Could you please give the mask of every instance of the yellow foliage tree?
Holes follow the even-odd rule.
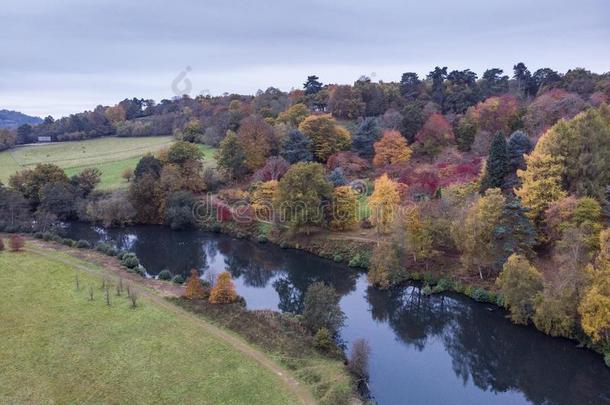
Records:
[[[407,248],[416,263],[418,259],[424,260],[427,268],[428,263],[428,259],[432,258],[436,253],[433,248],[433,238],[429,220],[422,218],[420,211],[418,207],[414,207],[407,215],[405,224]]]
[[[318,161],[324,162],[333,154],[340,151],[347,150],[351,144],[351,135],[349,131],[335,121],[330,114],[324,115],[312,115],[303,120],[299,126],[299,130],[312,141],[312,148],[315,156]]]
[[[306,105],[302,103],[297,103],[278,115],[277,122],[284,123],[292,127],[297,127],[310,113],[310,112]]]
[[[374,143],[375,155],[373,161],[373,165],[377,167],[396,164],[405,163],[409,160],[412,154],[412,151],[409,147],[404,137],[397,130],[392,130],[384,132],[382,139]]]
[[[357,220],[357,199],[356,192],[349,186],[341,186],[334,189],[332,199],[332,217],[330,223],[331,228],[335,230],[345,230],[354,226]]]
[[[230,273],[225,271],[220,274],[217,278],[216,282],[210,293],[209,302],[213,304],[227,304],[232,303],[236,301],[238,297]]]
[[[491,267],[496,258],[494,230],[500,220],[505,203],[505,198],[499,189],[493,188],[486,191],[485,195],[478,200],[468,209],[465,219],[456,221],[453,225],[452,230],[453,237],[456,244],[462,253],[460,260],[464,268],[467,272],[475,270],[478,272],[480,278],[483,279],[483,270]]]
[[[549,206],[553,202],[565,197],[566,194],[561,185],[561,181],[562,167],[558,159],[550,155],[540,153],[536,150],[530,155],[525,157],[527,165],[527,170],[518,170],[517,173],[523,183],[520,188],[514,191],[521,199],[523,205],[529,209],[528,215],[534,222],[539,222],[542,214]]]
[[[198,272],[196,269],[192,269],[189,278],[187,279],[186,288],[184,295],[185,298],[192,299],[204,299],[206,294],[201,284]]]
[[[270,180],[270,181],[259,183],[251,195],[251,204],[258,217],[267,219],[271,217],[273,201],[275,195],[278,189],[279,183],[277,180]]]
[[[368,199],[368,203],[371,210],[371,221],[377,226],[378,232],[382,233],[386,232],[395,215],[397,207],[400,202],[400,197],[398,189],[398,183],[390,179],[387,174],[384,174],[375,180],[373,193]]]
[[[610,227],[600,233],[600,251],[596,260],[595,266],[589,265],[586,270],[591,280],[591,284],[589,288],[586,292],[579,306],[579,312],[581,316],[581,324],[584,331],[591,337],[594,342],[604,344],[610,344]]]

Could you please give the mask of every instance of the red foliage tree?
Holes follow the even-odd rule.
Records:
[[[20,236],[15,234],[10,236],[9,241],[9,246],[11,251],[16,252],[20,251],[24,248],[25,244],[25,243],[24,239]]]
[[[503,131],[506,136],[508,136],[512,127],[519,117],[518,111],[519,105],[517,99],[511,95],[504,95],[502,96],[494,96],[487,99],[468,109],[467,115],[475,124],[480,131],[486,131],[492,133],[499,131]]]
[[[343,151],[334,154],[329,157],[327,163],[327,169],[331,171],[339,167],[343,169],[344,174],[349,177],[357,177],[369,168],[369,164],[355,153]]]
[[[416,140],[419,150],[428,155],[436,155],[441,151],[443,147],[448,145],[455,140],[451,125],[449,123],[443,115],[439,113],[433,113],[427,120],[416,136]]]
[[[268,158],[264,166],[255,172],[253,176],[253,181],[260,181],[264,182],[272,180],[280,180],[281,178],[286,172],[290,166],[286,160],[281,157],[273,156]]]

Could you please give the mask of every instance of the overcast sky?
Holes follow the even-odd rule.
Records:
[[[130,1],[126,0],[3,0],[0,9],[0,107],[40,116],[52,115],[56,117],[92,108],[99,104],[111,105],[126,97],[171,98],[176,90],[187,89],[185,80],[172,87],[172,83],[184,71],[191,84],[190,94],[234,92],[249,93],[272,86],[287,90],[301,87],[306,75],[317,74],[324,83],[351,83],[363,74],[385,81],[398,81],[402,72],[413,71],[424,74],[437,65],[458,69],[470,68],[480,75],[487,67],[499,67],[510,73],[513,64],[522,60],[532,70],[547,66],[563,72],[571,67],[580,66],[600,73],[610,71],[610,0],[437,0],[433,1],[395,0],[358,1],[350,0],[237,0],[233,1],[157,0]]]

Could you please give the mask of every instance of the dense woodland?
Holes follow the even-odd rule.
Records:
[[[352,85],[323,84],[317,76],[308,77],[302,89],[283,92],[272,87],[253,96],[187,97],[160,101],[133,99],[56,120],[48,116],[42,124],[0,132],[1,148],[34,141],[40,136],[50,136],[59,142],[106,136],[146,136],[172,133],[180,141],[159,154],[144,157],[131,174],[129,190],[106,192],[95,190],[100,174],[93,168],[69,179],[58,166],[44,165],[17,173],[0,192],[0,227],[9,231],[51,231],[58,221],[78,218],[115,226],[133,223],[163,223],[176,229],[199,226],[192,212],[203,193],[213,193],[219,209],[216,222],[230,221],[231,207],[246,204],[251,217],[269,221],[275,233],[292,237],[302,232],[358,233],[379,241],[372,252],[348,259],[369,270],[369,283],[385,289],[438,267],[453,269],[442,282],[462,282],[496,292],[498,303],[507,307],[514,322],[534,325],[549,335],[572,337],[605,354],[610,365],[610,87],[610,75],[574,69],[562,74],[545,67],[532,73],[520,62],[510,76],[499,69],[489,69],[479,78],[473,71],[437,67],[423,78],[414,73],[403,73],[400,82],[377,83],[364,76]],[[196,142],[217,147],[217,169],[204,168]],[[359,215],[357,207],[364,204],[368,215]],[[453,260],[456,266],[441,266]]]

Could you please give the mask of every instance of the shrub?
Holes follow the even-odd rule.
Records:
[[[282,241],[279,246],[280,246],[281,249],[286,249],[290,247],[289,243],[285,241]]]
[[[63,240],[62,238],[61,244],[62,244],[69,247],[74,247],[76,243],[74,240],[68,238],[64,238]]]
[[[0,251],[4,251],[5,250],[5,246],[3,241],[1,237],[0,240]]]
[[[21,251],[25,245],[25,241],[24,240],[21,236],[17,235],[11,235],[9,239],[9,246],[11,251],[16,252]]]
[[[340,254],[335,254],[333,258],[334,262],[339,263],[343,261],[343,256]]]
[[[316,333],[314,337],[313,346],[318,350],[325,353],[329,352],[334,348],[335,344],[328,329],[322,326]]]
[[[52,240],[53,234],[49,232],[46,232],[42,233],[42,240],[47,241],[48,241]]]
[[[117,258],[122,261],[127,254],[129,254],[129,252],[127,251],[119,251],[117,255]]]
[[[101,242],[103,243],[98,243],[94,249],[102,253],[106,254],[113,248],[110,244]]]
[[[267,243],[268,239],[267,236],[263,235],[259,235],[257,238],[258,243]]]
[[[122,256],[121,263],[124,266],[130,269],[134,269],[138,267],[140,263],[137,257],[134,253],[127,253]]]
[[[34,238],[39,239],[43,239],[43,233],[39,232],[37,232],[33,234]]]
[[[161,280],[169,281],[172,279],[173,275],[170,270],[164,269],[158,275],[158,279]]]
[[[475,300],[479,302],[489,302],[489,297],[487,291],[481,288],[478,287],[471,290],[470,297]]]
[[[426,284],[421,290],[422,294],[428,296],[432,294],[433,292],[433,291],[429,284]]]
[[[135,272],[137,274],[143,277],[145,277],[147,272],[147,270],[141,265],[139,265],[133,269]]]
[[[180,285],[184,283],[184,277],[182,275],[178,274],[179,275],[175,275],[172,279],[172,282],[176,284],[180,284]]]
[[[91,246],[89,242],[85,240],[80,240],[78,241],[77,241],[75,246],[78,248],[85,249],[89,249]]]
[[[445,278],[441,278],[436,285],[433,290],[434,293],[438,293],[451,290],[454,288],[453,282],[449,279]]]
[[[369,267],[370,258],[368,254],[365,254],[359,253],[354,256],[353,256],[348,265],[351,267],[356,267],[365,268],[365,269]]]

